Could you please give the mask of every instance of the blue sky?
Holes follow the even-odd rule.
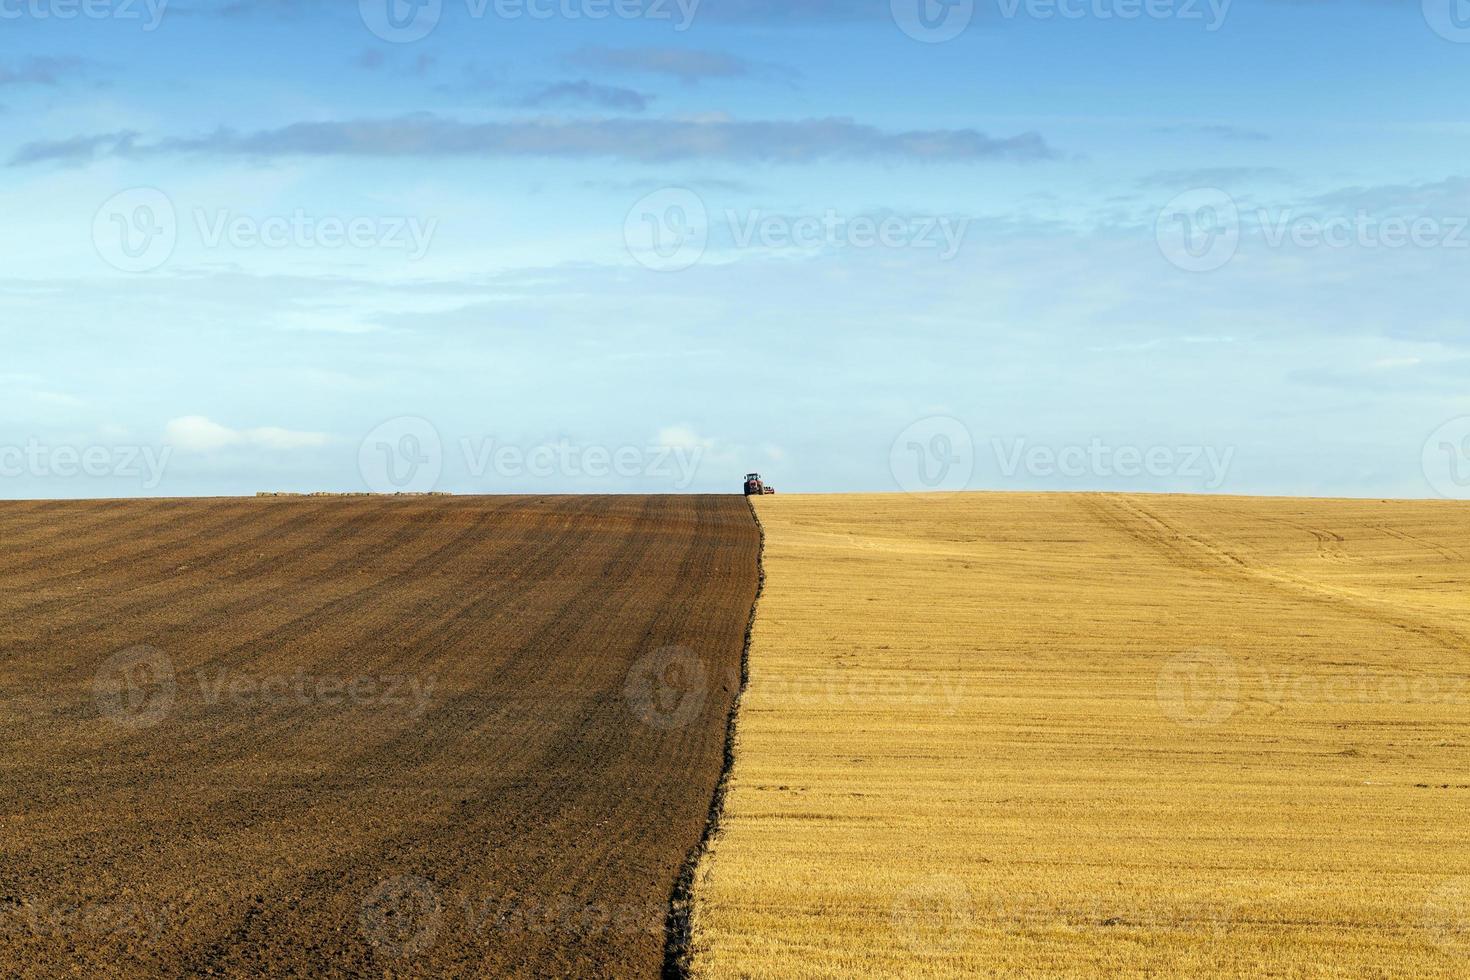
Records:
[[[1470,335],[1466,322],[1470,197],[1462,91],[1470,64],[1470,5],[1459,0],[1306,2],[1175,0],[806,0],[453,0],[391,1],[0,0],[0,199],[9,232],[0,289],[0,497],[231,494],[270,490],[440,489],[461,492],[732,491],[751,468],[784,490],[1089,489],[1372,496],[1470,496]]]

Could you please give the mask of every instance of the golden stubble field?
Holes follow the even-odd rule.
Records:
[[[774,497],[755,503],[766,531],[765,576],[723,827],[696,880],[694,973],[699,976],[1206,975],[1463,977],[1470,974],[1470,506],[1454,503],[1080,495]]]

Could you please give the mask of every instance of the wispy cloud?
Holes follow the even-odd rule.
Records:
[[[375,71],[382,68],[387,63],[387,56],[379,49],[366,49],[353,59],[353,65],[364,70]]]
[[[1137,186],[1147,189],[1159,188],[1228,187],[1250,181],[1282,181],[1291,179],[1291,174],[1279,168],[1267,167],[1240,166],[1236,167],[1212,167],[1161,171],[1139,178]]]
[[[1405,210],[1444,215],[1470,216],[1470,177],[1452,176],[1438,181],[1346,187],[1311,199],[1310,204],[1346,209],[1356,209],[1372,212]]]
[[[201,416],[187,416],[174,419],[167,423],[165,430],[167,442],[176,448],[194,452],[212,452],[224,449],[241,447],[274,450],[292,450],[321,447],[329,443],[329,437],[323,433],[305,432],[273,427],[233,429]]]
[[[392,67],[394,63],[386,52],[378,48],[366,48],[350,61],[353,66],[366,71],[376,72]],[[400,69],[404,73],[420,77],[426,76],[437,65],[438,57],[427,53],[420,53]]]
[[[887,0],[718,0],[701,11],[701,16],[714,20],[743,23],[779,24],[783,23],[846,22],[889,18],[891,6]]]
[[[423,114],[392,119],[300,123],[246,134],[223,128],[202,136],[164,139],[144,144],[131,132],[78,136],[63,140],[28,143],[16,150],[8,162],[13,166],[50,162],[78,164],[104,157],[143,158],[183,155],[258,158],[297,156],[375,158],[436,157],[543,157],[615,159],[645,163],[703,159],[801,164],[845,159],[959,163],[992,160],[1041,160],[1057,155],[1038,133],[995,138],[973,129],[888,132],[844,118],[791,121],[741,121],[724,118],[640,120],[617,118],[470,123]]]
[[[617,193],[645,193],[675,186],[693,190],[720,193],[743,194],[753,193],[757,187],[744,181],[720,178],[690,176],[675,180],[657,177],[650,177],[634,180],[592,180],[580,182],[583,189],[606,191]]]
[[[139,134],[131,131],[115,132],[79,136],[53,141],[38,141],[21,146],[9,160],[9,166],[19,166],[49,162],[79,164],[106,157],[126,157],[132,155]]]
[[[0,86],[31,85],[55,86],[64,82],[89,73],[93,65],[85,59],[74,57],[33,57],[14,64],[0,63]]]
[[[771,25],[880,20],[890,17],[889,0],[713,0],[698,10],[700,19],[731,23],[747,23]],[[249,16],[302,16],[341,6],[333,0],[198,0],[189,4],[178,2],[170,5],[170,16],[191,15],[233,18]]]
[[[1258,142],[1271,141],[1271,135],[1259,130],[1226,124],[1182,124],[1162,127],[1156,131],[1169,135],[1194,135],[1212,137],[1230,141]]]
[[[587,79],[543,86],[524,98],[520,104],[525,107],[543,107],[556,104],[579,103],[594,105],[605,109],[641,112],[646,109],[652,97],[632,89],[598,84]]]
[[[564,59],[567,65],[586,70],[625,74],[642,74],[671,76],[690,86],[704,80],[772,76],[791,77],[795,73],[772,65],[754,62],[726,52],[667,47],[616,48],[590,45],[572,53]]]

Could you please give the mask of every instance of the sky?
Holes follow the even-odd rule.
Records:
[[[499,493],[734,492],[752,469],[781,491],[1072,490],[1470,498],[1470,130],[1463,95],[1470,68],[1470,2],[1461,0],[515,0],[0,0],[0,207],[6,231],[0,278],[0,498],[174,496],[326,491]]]

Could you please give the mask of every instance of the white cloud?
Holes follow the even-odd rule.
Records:
[[[296,431],[275,427],[264,427],[239,430],[229,428],[202,416],[187,416],[171,420],[166,427],[166,438],[168,443],[180,449],[196,452],[211,452],[233,447],[243,447],[273,450],[293,450],[318,447],[328,444],[329,437],[322,433]]]
[[[758,453],[744,444],[727,442],[703,436],[688,424],[677,424],[661,428],[658,432],[656,440],[657,445],[688,457],[698,459],[702,467],[708,467],[713,470],[748,471],[756,461],[754,456],[762,454],[772,461],[780,458],[780,450],[770,446],[763,447]]]
[[[80,398],[63,392],[45,391],[36,391],[31,393],[33,398],[38,402],[49,406],[69,408],[84,407],[86,403]]]
[[[661,447],[704,451],[714,448],[714,440],[700,437],[694,429],[687,425],[675,425],[660,429],[657,436],[657,444]]]
[[[325,434],[290,430],[274,427],[265,427],[248,430],[243,434],[249,443],[268,449],[289,450],[320,447],[329,441]]]

